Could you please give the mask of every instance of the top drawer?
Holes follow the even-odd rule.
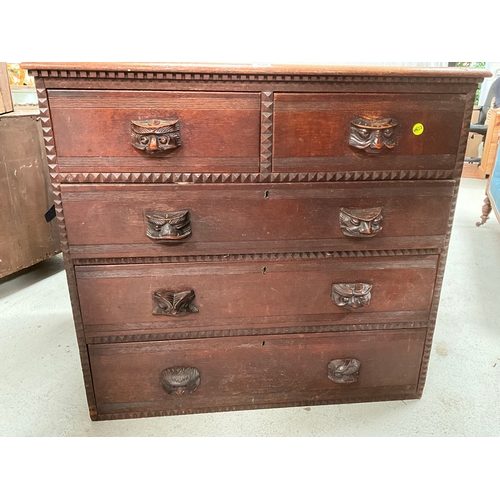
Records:
[[[207,171],[222,172],[259,172],[260,122],[260,93],[204,92],[132,91],[91,90],[87,91],[71,90],[49,90],[48,94],[58,157],[60,172],[138,171],[191,172]]]
[[[454,169],[457,155],[465,106],[466,95],[424,94],[384,94],[276,93],[274,108],[274,146],[273,170],[278,172],[295,171],[344,171],[417,169]]]

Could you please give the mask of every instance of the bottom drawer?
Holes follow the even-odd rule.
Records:
[[[410,397],[416,394],[426,329],[379,331],[370,334],[362,333],[259,336],[118,344],[103,344],[89,345],[92,374],[99,418],[124,418],[138,416],[137,413],[170,414],[275,406],[302,405],[358,400],[371,400]]]
[[[360,400],[395,399],[416,397],[426,329],[342,333],[339,334],[286,335],[144,342],[121,344],[97,344],[89,346],[91,367],[99,418],[121,418],[279,406],[305,405]]]

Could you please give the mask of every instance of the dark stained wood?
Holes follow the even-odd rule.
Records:
[[[306,336],[265,336],[249,338],[207,339],[89,346],[98,411],[104,414],[157,410],[189,412],[193,410],[208,411],[224,407],[252,406],[256,408],[271,402],[285,404],[295,401],[311,400],[317,403],[322,401],[390,395],[394,398],[404,398],[416,389],[426,329],[408,329],[388,333],[364,334],[353,332],[344,335],[322,334]],[[199,371],[200,383],[196,390],[189,394],[167,394],[161,384],[161,374],[164,369],[177,366],[192,367]],[[355,383],[338,384],[328,378],[328,364],[334,359],[353,357],[360,361],[359,377]]]
[[[475,68],[460,68],[436,67],[432,68],[420,67],[363,66],[363,67],[317,64],[270,64],[264,63],[246,64],[224,63],[152,63],[82,62],[23,62],[21,68],[43,72],[60,71],[65,72],[67,77],[74,77],[73,72],[103,72],[124,73],[124,77],[131,72],[153,73],[157,72],[186,73],[241,74],[325,75],[393,77],[401,76],[406,77],[460,78],[470,78],[481,79],[493,76],[489,71]],[[49,74],[45,76],[53,76]]]
[[[61,189],[66,219],[69,223],[68,238],[74,258],[248,253],[414,248],[439,248],[443,243],[448,221],[438,215],[450,212],[454,181],[435,182],[431,181],[405,182],[394,181],[388,185],[383,182],[338,183],[318,185],[314,184],[200,185],[62,185]],[[189,209],[191,236],[174,243],[153,241],[147,236],[148,226],[144,215],[150,211],[165,212]],[[383,228],[374,238],[349,238],[343,234],[340,222],[340,208],[369,208],[383,207]]]
[[[108,90],[154,90],[175,91],[260,92],[268,91],[271,86],[274,92],[303,92],[305,82],[309,92],[322,93],[370,93],[374,92],[391,93],[401,93],[403,83],[405,92],[426,94],[445,93],[452,95],[461,94],[467,94],[470,88],[470,82],[465,79],[452,78],[445,80],[438,81],[432,78],[421,79],[404,77],[400,78],[361,77],[357,78],[351,78],[343,76],[325,76],[288,78],[281,75],[269,76],[260,79],[258,75],[250,75],[246,78],[231,78],[236,75],[229,75],[229,78],[212,78],[212,75],[203,75],[211,78],[190,78],[184,74],[165,74],[154,74],[154,78],[149,79],[139,78],[103,78],[86,78],[44,77],[44,81],[49,88],[55,89]]]
[[[428,321],[438,256],[431,255],[419,257],[307,260],[279,262],[275,261],[144,265],[75,266],[82,314],[88,338],[117,334],[130,335],[150,330],[154,333],[226,329],[238,329],[242,324],[250,328],[283,327],[289,325],[321,325],[402,322],[419,322]],[[196,295],[195,304],[199,313],[173,316],[156,315],[152,293],[162,288],[173,290],[193,290]],[[358,282],[372,284],[370,304],[358,309],[347,309],[337,306],[332,297],[332,284]]]
[[[105,171],[109,163],[118,158],[118,162],[134,166],[140,170],[144,167],[164,171],[175,171],[189,167],[189,171],[244,171],[257,172],[259,167],[260,113],[260,94],[246,93],[137,92],[125,91],[90,91],[54,90],[48,92],[52,121],[57,140],[57,149],[61,171],[65,171],[65,167],[82,166],[86,157],[94,157],[96,161],[95,171]],[[138,150],[131,143],[131,122],[150,119],[178,120],[181,131],[181,146],[155,157]]]
[[[44,260],[60,252],[60,245],[56,222],[47,223],[44,215],[53,204],[48,170],[42,142],[40,123],[36,112],[28,116],[17,113],[0,116],[0,278],[6,276]]]
[[[209,411],[417,398],[422,395],[430,356],[458,188],[478,81],[492,74],[479,70],[412,68],[345,68],[333,66],[62,63],[27,63],[36,78],[40,112],[91,419],[131,418]],[[180,147],[156,156],[137,150],[131,142],[131,123],[147,120],[179,121]],[[394,145],[388,141],[385,154],[368,155],[351,143],[351,121],[362,117],[364,128],[383,119],[394,126]],[[171,214],[189,214],[190,233],[182,242],[160,242],[155,239],[180,231]],[[417,122],[424,124],[424,133],[416,136],[412,131]],[[361,299],[349,301],[358,291],[366,292]],[[380,147],[380,138],[374,133],[373,146]]]
[[[465,95],[452,96],[440,94],[423,95],[419,94],[294,94],[275,93],[274,118],[274,151],[273,170],[279,172],[289,170],[327,170],[401,169],[454,169],[456,156],[461,129],[461,120],[465,106]],[[396,145],[390,149],[385,148],[376,155],[371,155],[350,145],[351,122],[361,117],[374,119],[391,118],[398,122],[393,135]],[[420,136],[413,133],[414,124],[424,124],[424,131]]]

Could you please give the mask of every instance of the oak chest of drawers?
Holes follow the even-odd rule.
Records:
[[[477,70],[320,67],[322,66],[90,64],[25,63],[35,79],[91,419],[110,419],[243,409],[419,398],[423,390],[476,85],[488,74]]]

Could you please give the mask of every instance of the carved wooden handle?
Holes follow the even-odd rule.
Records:
[[[343,359],[336,359],[329,362],[328,367],[328,378],[335,383],[343,384],[357,382],[359,375],[359,371],[361,363],[358,359],[352,358],[345,358]]]
[[[160,377],[163,388],[167,394],[183,395],[192,393],[197,389],[201,382],[201,378],[199,370],[193,367],[171,367],[162,370]]]
[[[131,136],[132,144],[135,148],[148,154],[156,154],[166,152],[181,146],[180,125],[178,119],[151,119],[149,120],[131,121]]]
[[[371,296],[371,292],[373,285],[364,283],[341,283],[332,285],[332,298],[336,305],[340,307],[344,307],[350,309],[357,309],[370,304]]]
[[[349,237],[362,238],[373,237],[382,230],[383,215],[381,206],[374,208],[363,209],[355,208],[341,208],[339,216],[340,223],[340,227],[344,235]]]
[[[367,153],[371,154],[375,154],[387,149],[391,149],[395,147],[396,143],[394,136],[395,129],[399,122],[393,118],[366,119],[361,117],[355,119],[350,122],[350,128],[349,145],[355,148],[363,150]]]
[[[153,315],[161,315],[176,316],[199,312],[198,308],[193,303],[195,296],[195,292],[192,290],[177,292],[162,289],[152,293],[153,303]]]
[[[190,214],[188,209],[176,212],[146,212],[144,214],[147,224],[146,233],[147,237],[155,241],[163,242],[164,241],[169,242],[181,240],[187,238],[191,233]]]

